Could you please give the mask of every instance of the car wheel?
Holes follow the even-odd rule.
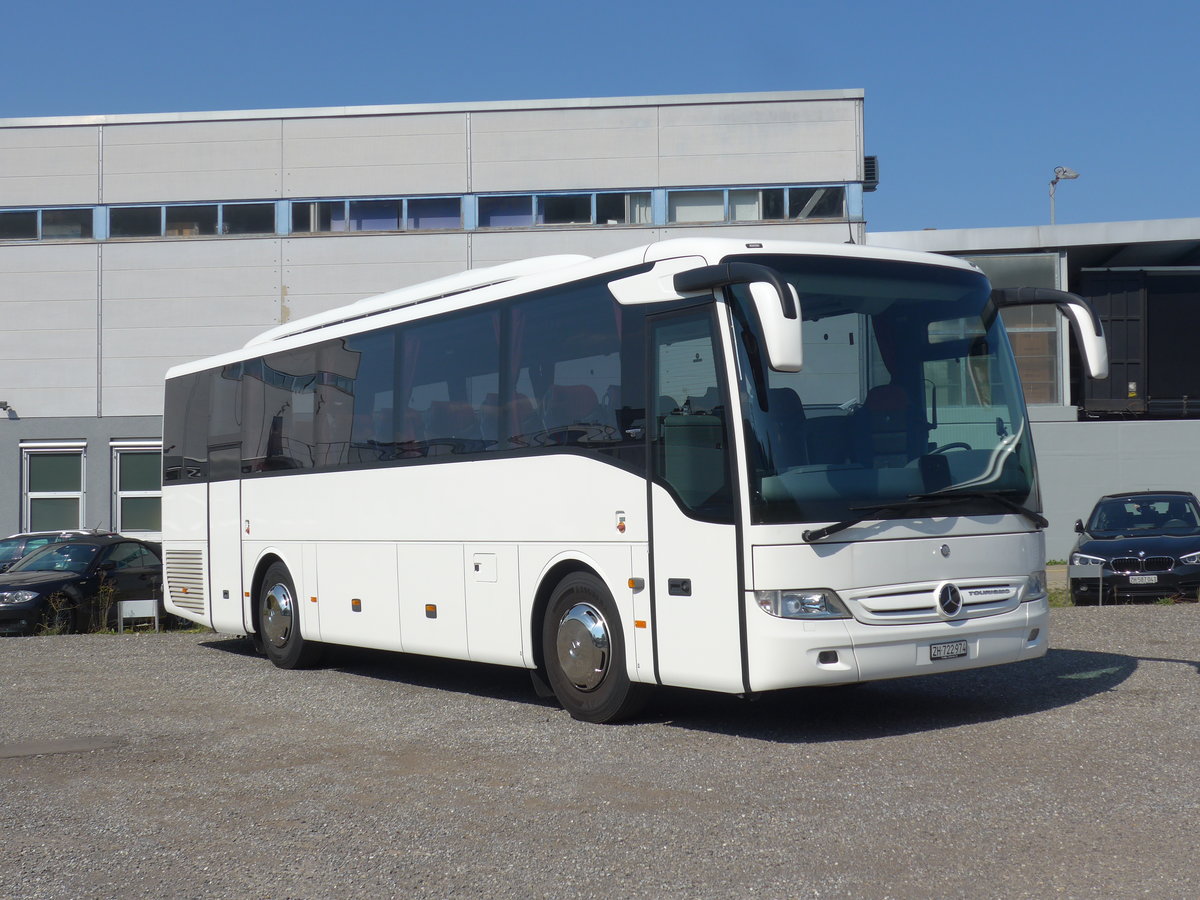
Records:
[[[322,652],[321,644],[302,637],[295,587],[287,567],[281,563],[274,563],[268,568],[260,591],[258,605],[258,621],[261,644],[266,655],[275,666],[286,669],[307,668],[318,662]]]
[[[578,720],[596,723],[614,722],[632,716],[642,708],[648,695],[647,685],[632,683],[627,673],[623,631],[615,604],[603,582],[591,573],[577,572],[568,575],[557,585],[549,601],[543,621],[542,648],[547,680],[564,709]]]
[[[78,629],[77,622],[78,606],[76,598],[68,596],[52,597],[48,602],[42,620],[42,631],[46,634],[68,634],[75,633]]]

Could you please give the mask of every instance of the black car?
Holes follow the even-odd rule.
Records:
[[[71,540],[75,538],[101,534],[111,534],[111,532],[75,530],[30,532],[11,535],[0,540],[0,572],[7,570],[20,558],[47,544]]]
[[[106,626],[115,622],[119,600],[161,599],[162,574],[161,551],[158,544],[112,534],[78,537],[48,544],[25,556],[0,575],[0,634],[33,634],[44,626],[60,633]]]
[[[1165,598],[1196,599],[1200,588],[1200,503],[1191,492],[1148,491],[1106,495],[1100,498],[1085,524],[1077,520],[1075,530],[1080,534],[1070,558],[1070,592],[1075,605],[1092,605],[1111,602],[1154,601]]]

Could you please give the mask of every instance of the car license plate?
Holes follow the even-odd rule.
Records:
[[[1158,575],[1129,575],[1129,582],[1132,584],[1156,584],[1158,581]]]
[[[952,659],[966,656],[968,652],[968,645],[966,640],[955,641],[930,645],[929,650],[930,660]]]

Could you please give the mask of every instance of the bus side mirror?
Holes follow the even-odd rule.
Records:
[[[789,296],[783,297],[776,285],[765,282],[751,282],[748,287],[758,316],[770,368],[780,372],[800,372],[803,366],[803,331],[799,313],[800,303],[795,288],[785,281],[782,286]],[[790,317],[785,313],[789,308],[795,311],[795,317]]]
[[[1087,300],[1073,293],[1045,288],[1010,288],[992,290],[992,298],[999,309],[1017,306],[1042,305],[1053,304],[1067,317],[1091,378],[1099,380],[1107,378],[1109,373],[1108,349],[1101,324]]]
[[[799,372],[802,366],[802,329],[799,298],[795,288],[776,271],[766,266],[744,262],[731,262],[697,268],[679,272],[672,277],[673,288],[682,295],[729,285],[748,284],[754,313],[758,319],[766,347],[768,365],[774,370],[784,372]]]

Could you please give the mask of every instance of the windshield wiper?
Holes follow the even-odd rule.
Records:
[[[1045,528],[1049,526],[1049,521],[1040,514],[1010,499],[999,494],[980,491],[955,491],[950,488],[944,491],[910,495],[910,500],[931,500],[977,499],[990,500],[1028,519],[1039,528]]]
[[[909,495],[907,500],[872,506],[851,507],[852,511],[860,512],[864,515],[829,525],[819,529],[803,531],[802,538],[806,543],[815,542],[860,523],[874,514],[890,511],[897,512],[907,509],[921,509],[931,506],[938,506],[978,500],[992,500],[1008,510],[1026,517],[1039,528],[1046,528],[1049,523],[1043,516],[1005,497],[992,493],[977,491],[949,491],[945,492],[920,493]]]

